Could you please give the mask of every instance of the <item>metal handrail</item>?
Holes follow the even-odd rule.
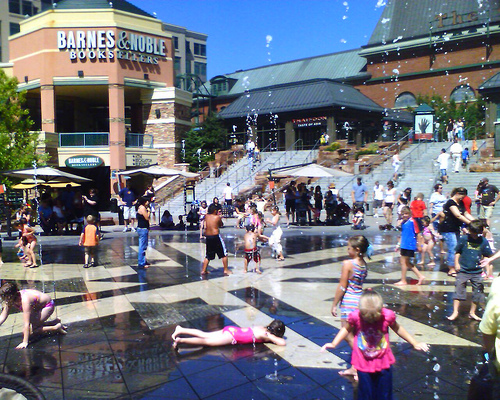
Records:
[[[403,140],[409,137],[408,133],[395,143],[386,148],[383,149],[384,152],[387,153],[388,150],[395,146],[400,146],[402,141],[406,142],[408,140]],[[344,197],[342,194],[345,187],[353,183],[356,178],[357,180],[357,176],[353,176],[350,180],[343,185],[339,190],[338,188],[339,197]],[[373,159],[372,162],[366,165],[364,168],[374,166],[375,162]],[[386,155],[388,154],[381,154],[381,158],[388,156]],[[371,171],[371,176],[373,176],[373,171]],[[418,145],[422,144],[424,142],[420,142]]]

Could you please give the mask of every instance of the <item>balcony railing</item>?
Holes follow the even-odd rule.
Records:
[[[59,133],[59,147],[105,147],[109,146],[109,132],[80,132],[76,133]],[[125,146],[130,147],[153,148],[154,141],[152,135],[133,133],[127,133],[125,139]]]

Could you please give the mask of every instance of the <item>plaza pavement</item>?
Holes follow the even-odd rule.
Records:
[[[41,265],[38,269],[24,269],[15,257],[14,241],[4,241],[3,264],[0,269],[1,279],[16,280],[22,287],[36,288],[50,294],[55,299],[56,315],[68,325],[68,335],[44,337],[33,341],[26,350],[14,350],[21,339],[21,313],[12,314],[0,328],[0,365],[5,373],[14,374],[32,383],[49,399],[355,399],[355,384],[337,374],[349,365],[350,351],[345,343],[329,353],[320,353],[320,347],[333,338],[340,328],[340,319],[332,317],[330,309],[340,274],[341,261],[347,257],[346,245],[348,236],[360,233],[366,235],[375,248],[364,287],[373,287],[382,294],[387,305],[397,313],[399,323],[419,340],[431,344],[430,354],[418,353],[391,332],[392,346],[397,360],[394,370],[395,399],[465,399],[469,382],[481,359],[481,337],[478,331],[478,323],[467,318],[468,301],[462,305],[460,318],[453,323],[444,318],[451,313],[454,281],[437,266],[423,271],[428,281],[418,287],[410,271],[410,285],[401,287],[391,285],[400,278],[399,257],[394,253],[398,232],[380,232],[376,226],[382,219],[367,218],[368,229],[361,232],[351,230],[350,226],[334,227],[284,227],[282,242],[286,261],[280,263],[272,259],[270,247],[262,247],[262,276],[254,273],[243,274],[243,231],[231,227],[233,220],[221,232],[230,253],[229,264],[235,274],[224,278],[220,260],[211,261],[212,273],[204,280],[199,275],[205,249],[197,231],[151,231],[147,256],[152,266],[146,270],[137,268],[137,234],[120,232],[122,227],[105,227],[105,237],[98,247],[98,267],[83,269],[83,251],[76,236],[39,237]],[[213,331],[230,324],[244,327],[266,324],[276,317],[286,323],[287,347],[259,344],[173,351],[171,336],[176,324]]]

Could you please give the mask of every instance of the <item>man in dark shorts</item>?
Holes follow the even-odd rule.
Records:
[[[204,275],[208,274],[207,268],[210,261],[214,259],[216,255],[222,260],[224,271],[224,275],[229,275],[233,273],[228,268],[228,262],[227,251],[224,242],[219,234],[219,228],[223,226],[223,222],[221,216],[219,215],[217,207],[212,203],[208,208],[207,214],[205,218],[206,256],[204,260],[201,274]]]

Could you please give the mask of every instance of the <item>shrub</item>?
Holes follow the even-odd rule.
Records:
[[[337,150],[342,147],[341,146],[340,143],[336,142],[334,142],[332,143],[324,149],[324,150],[328,151],[333,152]]]

